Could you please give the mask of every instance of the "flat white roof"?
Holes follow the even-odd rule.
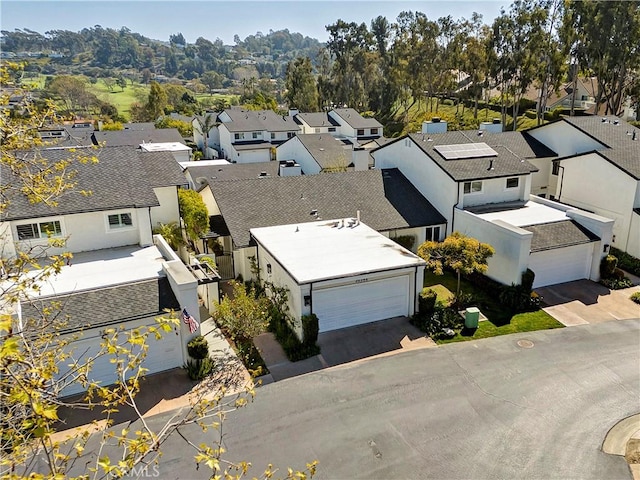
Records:
[[[194,166],[194,167],[205,166],[231,165],[231,163],[226,160],[222,159],[215,159],[213,160],[197,160],[186,162],[179,162],[180,166],[184,169]]]
[[[33,297],[57,295],[92,289],[164,276],[162,269],[162,262],[167,261],[155,246],[144,247],[130,246],[79,253],[76,253],[68,266],[63,266],[60,273],[52,276],[41,284],[41,290],[39,294],[29,295]]]
[[[191,148],[181,143],[177,142],[158,142],[156,143],[146,143],[140,144],[141,149],[148,152],[169,151],[182,151],[191,150]]]
[[[539,203],[531,201],[527,201],[523,207],[514,209],[478,214],[479,217],[488,221],[501,220],[518,227],[537,224],[541,224],[565,220],[569,219],[565,212],[561,210]]]
[[[352,276],[373,272],[425,265],[425,261],[375,230],[362,223],[356,224],[355,219],[352,218],[250,229],[251,234],[293,277],[300,284],[304,284],[328,279]]]

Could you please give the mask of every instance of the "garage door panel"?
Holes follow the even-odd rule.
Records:
[[[586,244],[532,253],[530,257],[529,267],[535,274],[534,287],[539,287],[582,279],[589,278],[591,266],[594,243]]]
[[[313,311],[318,316],[320,332],[328,331],[362,324],[397,316],[409,315],[409,297],[410,275],[400,276],[359,284],[355,284],[313,291]]]
[[[182,353],[180,335],[177,326],[170,332],[164,332],[161,339],[156,339],[154,335],[148,335],[147,340],[148,348],[146,357],[141,366],[148,370],[146,374],[155,373],[177,367],[182,366]],[[85,364],[88,359],[97,355],[101,350],[100,344],[102,339],[98,330],[88,330],[83,337],[68,346],[74,358],[81,365]],[[98,382],[102,386],[112,385],[117,379],[116,365],[110,361],[116,356],[104,354],[95,359],[89,375],[89,380]],[[74,383],[63,390],[61,395],[65,396],[80,393],[84,390],[80,384]],[[68,359],[60,367],[60,375],[64,375],[70,369],[66,366],[71,363],[73,359]],[[134,346],[131,351],[135,353],[140,350]],[[120,338],[124,340],[124,332],[120,332]],[[156,326],[155,323],[148,326]]]

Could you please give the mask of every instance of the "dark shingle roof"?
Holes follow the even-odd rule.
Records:
[[[382,126],[378,121],[373,118],[366,118],[361,116],[355,109],[351,108],[337,108],[332,110],[349,125],[353,128],[357,129],[370,128],[381,128]]]
[[[5,167],[0,165],[0,177],[3,183],[12,186],[8,191],[9,204],[4,213],[4,220],[13,220],[127,208],[140,208],[160,205],[152,187],[187,184],[187,182],[178,164],[169,152],[144,153],[130,147],[105,147],[97,150],[87,149],[86,155],[96,155],[99,159],[98,163],[86,163],[74,162],[72,168],[76,173],[76,188],[57,198],[58,206],[49,206],[42,203],[33,204],[18,191],[20,184]],[[66,149],[48,149],[42,151],[41,155],[48,160],[55,161],[70,158],[72,154]],[[90,195],[81,195],[80,190],[91,191]]]
[[[312,112],[310,113],[300,113],[296,114],[294,118],[296,121],[301,120],[309,126],[312,127],[326,127],[339,126],[339,123],[332,118],[325,112]]]
[[[183,138],[177,129],[173,128],[165,129],[132,130],[110,131],[102,131],[94,132],[92,136],[94,144],[98,144],[103,145],[103,141],[106,146],[138,146],[144,143],[166,143],[175,142],[184,144]]]
[[[520,227],[533,233],[531,247],[531,251],[535,252],[553,249],[588,243],[599,240],[599,238],[576,222],[571,220],[565,220],[554,222]]]
[[[164,315],[163,309],[168,308],[176,310],[180,307],[166,277],[161,277],[137,282],[78,292],[70,294],[44,298],[21,303],[23,319],[38,318],[43,308],[52,306],[52,302],[59,302],[62,306],[62,316],[57,319],[67,322],[63,330],[70,331],[86,328],[119,323],[142,318]],[[54,311],[60,310],[56,307]]]
[[[563,120],[608,147],[597,152],[600,155],[636,179],[640,179],[640,129],[634,127],[626,122],[615,117],[583,116],[576,117],[565,117]],[[636,141],[632,140],[632,132],[636,130]]]
[[[337,167],[346,167],[352,163],[352,152],[351,148],[345,148],[344,144],[336,139],[328,133],[322,134],[300,134],[287,141],[296,141],[298,139],[322,169]]]
[[[529,149],[525,147],[526,142],[510,140],[509,136],[493,135],[474,136],[469,132],[452,131],[440,134],[408,134],[414,143],[421,149],[454,180],[459,182],[480,179],[498,178],[516,175],[525,175],[537,171],[537,168],[526,160],[527,156],[522,155],[529,155]],[[451,145],[470,144],[472,143],[485,143],[496,151],[497,156],[491,157],[446,160],[433,147],[440,145]],[[508,144],[520,150],[520,154],[510,148]],[[401,137],[398,141],[405,137]]]
[[[444,218],[437,211],[410,183],[397,169],[390,169],[387,178],[383,178],[383,171],[377,170],[229,181],[216,181],[211,184],[211,190],[237,247],[249,246],[249,230],[253,228],[306,222],[318,220],[311,212],[316,209],[320,218],[329,219],[354,217],[360,209],[362,222],[379,231],[446,223]]]
[[[299,131],[300,128],[293,118],[288,116],[281,116],[270,110],[255,111],[242,109],[232,108],[224,111],[230,117],[232,121],[223,123],[227,129],[231,132],[266,131],[270,132],[291,131]]]
[[[266,172],[270,176],[277,176],[279,173],[279,162],[274,161],[270,162],[263,162],[243,164],[216,165],[204,166],[198,166],[196,162],[190,162],[194,165],[189,164],[187,171],[195,183],[200,178],[210,181],[217,180],[232,180],[251,179],[259,177],[262,172]]]

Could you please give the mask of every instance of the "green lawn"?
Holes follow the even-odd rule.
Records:
[[[87,90],[95,95],[100,99],[109,103],[115,106],[120,114],[128,118],[130,117],[130,106],[134,103],[138,102],[143,103],[145,102],[149,92],[149,86],[140,84],[135,84],[132,86],[129,81],[123,91],[118,85],[114,86],[111,92],[101,79],[96,84],[87,83]]]
[[[455,337],[445,340],[438,340],[437,343],[447,343],[463,341],[514,333],[556,328],[560,328],[564,326],[543,310],[513,315],[500,304],[497,298],[491,297],[463,278],[461,284],[461,292],[474,295],[474,303],[489,320],[479,322],[478,328],[474,330],[463,329],[461,332],[457,332]],[[439,300],[446,297],[446,291],[455,292],[457,287],[457,278],[454,273],[448,272],[441,276],[436,275],[429,271],[425,271],[424,280],[424,286],[436,290]]]

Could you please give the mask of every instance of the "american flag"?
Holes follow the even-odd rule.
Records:
[[[182,313],[182,317],[185,324],[189,326],[190,333],[194,333],[199,327],[199,324],[195,318],[191,316],[185,308]]]

